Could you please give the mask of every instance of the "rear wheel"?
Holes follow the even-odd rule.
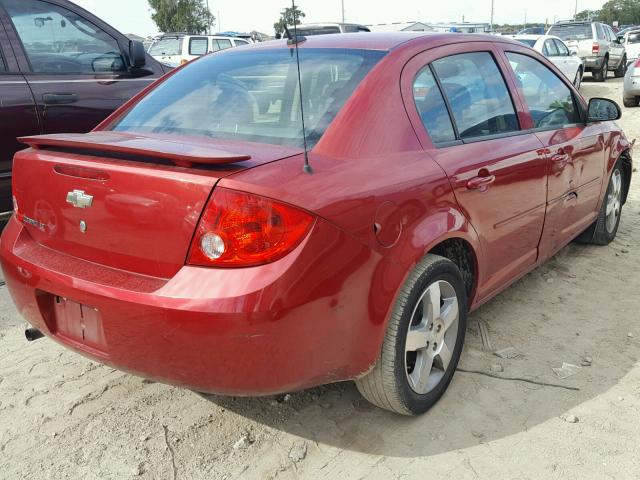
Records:
[[[634,97],[626,98],[628,97],[623,97],[623,105],[626,107],[632,108],[633,107],[637,107],[639,104],[639,97]]]
[[[613,169],[602,205],[596,221],[584,232],[580,236],[578,240],[584,243],[589,243],[599,245],[607,245],[616,237],[621,215],[623,189],[624,181],[624,172],[620,161],[618,161]]]
[[[620,78],[625,76],[627,68],[627,60],[626,56],[624,56],[620,64],[616,70],[614,72],[614,77],[616,78]]]
[[[467,301],[463,279],[459,269],[451,260],[429,253],[414,269],[402,288],[388,324],[380,355],[374,368],[365,376],[356,380],[357,389],[370,402],[384,409],[406,415],[414,415],[423,413],[436,403],[448,386],[456,369],[463,345],[466,327]]]
[[[604,62],[600,70],[594,70],[593,73],[593,77],[594,81],[599,82],[605,82],[608,72],[608,58],[605,58]]]
[[[580,89],[583,74],[582,67],[579,67],[574,80],[574,85],[576,89]]]

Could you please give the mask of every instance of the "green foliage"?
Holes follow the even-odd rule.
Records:
[[[640,0],[608,0],[603,6],[598,15],[599,19],[604,22],[610,24],[615,21],[618,21],[620,25],[633,24],[640,24]]]
[[[620,25],[636,25],[640,24],[640,0],[609,0],[603,5],[601,9],[597,11],[591,10],[585,10],[578,13],[576,17],[577,20],[597,20],[610,25],[615,21],[618,21]]]
[[[283,34],[285,30],[285,26],[300,25],[300,19],[305,17],[306,15],[296,6],[294,11],[294,7],[289,7],[284,9],[281,13],[280,19],[274,25],[275,32],[278,33]]]
[[[216,19],[207,8],[203,0],[148,0],[149,6],[153,9],[152,18],[161,32],[185,32],[197,34],[206,33],[210,24]]]

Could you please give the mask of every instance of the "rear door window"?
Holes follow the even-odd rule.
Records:
[[[413,85],[413,94],[417,109],[421,119],[429,135],[434,143],[439,143],[455,141],[456,137],[444,99],[432,73],[431,69],[428,65],[418,73]]]
[[[519,130],[516,114],[507,86],[492,55],[488,52],[474,52],[445,57],[433,62],[433,68],[440,81],[449,105],[461,139],[506,133]]]
[[[570,89],[554,72],[538,61],[526,55],[508,52],[507,57],[517,79],[534,122],[534,127],[547,129],[556,128],[579,123],[581,119]]]
[[[218,39],[217,41],[219,49],[222,50],[230,48],[232,48],[233,44],[232,46],[231,40],[225,39]]]
[[[635,44],[640,43],[640,32],[636,32],[638,33],[634,33],[628,34],[627,39],[627,43],[631,44]]]
[[[556,45],[552,39],[549,39],[545,41],[544,46],[544,55],[548,57],[556,56],[560,56]]]
[[[189,39],[189,55],[194,55],[198,56],[205,55],[208,51],[208,39],[205,37],[193,37]]]
[[[32,69],[36,73],[63,74],[122,72],[127,69],[116,40],[106,33],[73,12],[59,6],[42,1],[6,0],[4,5],[9,14],[26,52]]]

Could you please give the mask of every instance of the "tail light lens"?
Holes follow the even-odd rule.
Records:
[[[306,212],[291,206],[266,198],[255,195],[221,188],[217,188],[205,209],[197,229],[188,257],[188,264],[202,266],[243,267],[259,265],[275,261],[292,251],[308,233],[314,221],[314,217]]]
[[[592,46],[592,54],[598,54],[600,50],[600,46],[599,44],[594,42]]]
[[[640,68],[640,58],[639,58],[635,61],[634,68]]]

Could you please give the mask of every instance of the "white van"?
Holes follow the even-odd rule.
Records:
[[[236,37],[208,35],[195,35],[183,33],[169,33],[163,35],[154,41],[149,48],[148,53],[162,64],[172,67],[178,66],[208,53],[249,44],[250,40]]]

